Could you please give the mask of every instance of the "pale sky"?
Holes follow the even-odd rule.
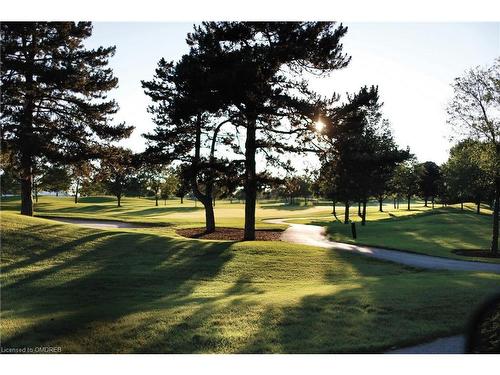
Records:
[[[450,84],[469,67],[491,64],[495,58],[500,56],[500,23],[345,23],[349,30],[343,41],[345,52],[353,57],[348,67],[334,73],[329,77],[313,81],[310,85],[324,95],[357,91],[362,85],[378,84],[381,98],[384,103],[384,116],[390,121],[397,141],[402,148],[408,146],[420,161],[432,160],[440,164],[447,159],[451,131],[446,122],[446,105],[452,94]],[[158,60],[163,57],[169,60],[177,60],[188,50],[185,40],[186,34],[192,30],[192,23],[130,23],[111,22],[107,23],[94,23],[93,36],[85,43],[90,47],[116,45],[117,51],[110,64],[119,80],[119,87],[112,95],[121,106],[116,121],[125,121],[136,128],[131,138],[121,143],[139,152],[145,148],[141,134],[150,131],[154,126],[146,109],[149,102],[140,85],[140,79],[151,80]]]

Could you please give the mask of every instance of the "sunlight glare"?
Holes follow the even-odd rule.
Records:
[[[321,133],[325,127],[325,123],[320,120],[317,120],[315,123],[315,128],[317,132]]]

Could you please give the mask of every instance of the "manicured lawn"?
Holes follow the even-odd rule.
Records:
[[[174,236],[171,229],[155,228],[135,230],[94,230],[37,218],[22,217],[14,212],[3,211],[1,221],[2,232],[1,273],[1,335],[3,347],[43,346],[61,346],[64,352],[183,352],[187,353],[272,352],[288,353],[303,352],[375,352],[432,338],[461,332],[474,307],[500,285],[500,274],[424,271],[378,261],[348,253],[276,242],[230,242],[189,240]]]
[[[94,197],[82,198],[78,204],[74,204],[73,198],[67,197],[41,196],[35,207],[35,215],[87,218],[93,218],[128,221],[157,223],[187,227],[201,227],[205,225],[203,207],[200,202],[185,199],[182,205],[179,199],[168,200],[166,206],[162,200],[156,208],[154,200],[142,198],[123,198],[121,208],[116,207],[116,199],[112,197]],[[284,205],[280,202],[265,201],[259,202],[256,213],[258,227],[267,228],[285,227],[287,226],[262,223],[263,219],[270,218],[293,217],[321,217],[329,214],[331,210],[328,204],[313,206],[290,206]],[[216,224],[219,226],[244,227],[244,203],[217,200],[215,208]],[[18,212],[20,208],[20,200],[17,196],[12,198],[2,199],[1,206],[2,210]]]
[[[414,211],[396,210],[386,207],[384,213],[375,212],[375,207],[371,207],[368,217],[368,223],[364,226],[360,226],[360,219],[355,212],[351,212],[352,219],[357,222],[357,240],[352,238],[350,225],[345,225],[339,221],[333,221],[332,217],[326,218],[312,218],[296,220],[290,220],[291,223],[302,223],[326,226],[328,233],[332,240],[341,242],[354,243],[411,251],[431,255],[458,259],[500,263],[500,258],[475,257],[457,255],[452,251],[457,249],[464,250],[489,249],[491,242],[491,232],[492,220],[491,211],[482,208],[483,214],[477,216],[472,205],[467,205],[463,211],[456,207],[439,208],[423,211],[421,207]]]

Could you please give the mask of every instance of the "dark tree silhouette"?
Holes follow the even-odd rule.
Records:
[[[442,174],[440,168],[435,162],[428,161],[421,164],[420,173],[420,177],[419,184],[420,194],[424,199],[425,207],[428,207],[428,200],[431,199],[432,203],[432,208],[434,208],[434,202],[435,198],[438,193],[439,182],[442,178]]]
[[[103,158],[102,158],[97,178],[103,185],[108,193],[114,195],[117,199],[117,206],[121,208],[121,200],[133,175],[136,170],[136,161],[133,154],[130,150],[114,146],[110,146],[104,150],[105,153]]]
[[[74,186],[74,201],[77,205],[81,187],[83,184],[89,180],[93,171],[93,167],[91,163],[87,160],[82,160],[71,163],[69,167],[69,174],[73,182]]]
[[[83,40],[91,36],[92,27],[90,22],[1,22],[1,46],[2,50],[1,75],[2,106],[1,111],[1,128],[2,148],[13,151],[20,168],[21,192],[22,201],[21,214],[33,215],[32,192],[33,168],[36,157],[44,156],[51,162],[65,162],[92,157],[100,149],[94,145],[101,140],[112,141],[128,136],[133,128],[121,124],[114,126],[110,125],[111,116],[117,112],[117,106],[115,102],[106,98],[106,93],[117,86],[117,80],[107,66],[108,60],[114,53],[114,47],[91,50],[84,48]]]
[[[176,196],[180,198],[181,202],[179,203],[183,204],[184,197],[191,191],[190,189],[190,185],[188,171],[188,165],[182,164],[175,169],[175,172],[177,176],[179,181],[177,190],[175,193]]]
[[[245,128],[245,143],[243,149],[245,168],[245,215],[244,240],[255,240],[255,211],[257,188],[256,154],[259,150],[269,156],[271,151],[296,151],[300,149],[297,142],[285,142],[292,137],[295,141],[312,131],[312,121],[318,116],[318,99],[301,79],[304,72],[323,74],[346,66],[350,60],[342,52],[341,39],[348,29],[341,25],[337,27],[331,22],[205,22],[187,37],[191,48],[191,53],[199,56],[210,79],[204,82],[211,93],[218,95],[225,107],[234,111],[238,119],[231,121],[238,127]],[[282,119],[288,119],[288,124],[283,123]]]
[[[53,165],[49,166],[41,178],[39,184],[39,188],[45,191],[54,192],[57,196],[60,191],[66,192],[70,188],[71,182],[71,177],[69,173],[68,169],[63,166]]]
[[[416,195],[419,191],[419,177],[421,173],[421,165],[419,165],[414,157],[398,165],[395,169],[394,174],[391,181],[391,185],[398,196],[402,196],[406,197],[407,201],[407,210],[411,210],[411,198]]]
[[[220,134],[223,125],[229,122],[229,118],[220,118],[223,114],[219,100],[219,96],[211,92],[206,81],[212,78],[204,70],[204,62],[197,56],[193,54],[183,56],[181,60],[176,64],[161,59],[158,64],[154,78],[150,81],[141,81],[146,94],[152,99],[153,103],[149,108],[156,126],[153,132],[143,136],[147,139],[148,146],[145,153],[152,161],[168,163],[177,160],[190,166],[185,175],[189,178],[191,189],[198,200],[203,204],[205,211],[206,232],[211,234],[215,229],[215,218],[213,208],[213,193],[215,173],[217,161],[216,154],[218,142],[224,137]],[[207,157],[202,152],[205,147],[209,149]]]

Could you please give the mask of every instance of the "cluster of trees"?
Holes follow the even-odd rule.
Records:
[[[76,202],[79,194],[102,191],[116,195],[119,205],[123,195],[153,195],[156,202],[176,193],[182,198],[190,192],[204,205],[207,233],[215,230],[214,199],[239,197],[245,200],[244,240],[255,240],[255,206],[258,192],[275,188],[292,203],[300,196],[323,195],[336,203],[341,201],[347,208],[356,203],[364,225],[368,198],[377,198],[381,211],[384,198],[393,196],[398,207],[400,198],[407,198],[409,210],[411,197],[418,195],[433,205],[437,197],[443,202],[471,200],[491,202],[495,210],[492,251],[498,248],[499,175],[500,143],[498,112],[500,99],[498,63],[486,70],[475,69],[455,82],[455,97],[450,106],[450,121],[470,138],[454,146],[447,164],[440,167],[431,162],[417,164],[409,150],[397,147],[387,120],[382,117],[378,86],[362,87],[339,104],[340,96],[321,97],[309,87],[307,75],[325,76],[349,65],[350,57],[343,52],[342,40],[348,28],[333,22],[203,22],[187,35],[188,52],[176,61],[159,60],[153,79],[141,81],[144,92],[152,101],[149,111],[156,126],[146,137],[147,149],[141,154],[116,146],[116,142],[131,135],[133,126],[112,123],[119,106],[106,95],[119,83],[107,63],[115,51],[115,47],[85,48],[83,41],[92,34],[92,25],[87,22],[8,22],[1,25],[2,50],[1,73],[2,105],[1,126],[3,191],[16,191],[15,181],[20,181],[21,214],[33,215],[33,197],[38,189],[58,191],[73,187]],[[321,168],[315,176],[276,178],[257,170],[256,159],[261,156],[271,166],[291,169],[283,161],[283,154],[314,152],[320,156]],[[346,208],[344,220],[349,222],[349,212]]]
[[[279,153],[305,151],[314,132],[313,123],[323,108],[333,101],[319,98],[302,79],[304,73],[326,74],[346,66],[350,60],[342,51],[341,39],[348,29],[330,22],[204,22],[188,35],[189,52],[176,62],[160,59],[153,80],[142,82],[145,92],[154,103],[149,109],[157,126],[153,132],[146,135],[149,158],[168,161],[179,160],[190,165],[191,190],[204,206],[207,232],[215,231],[215,220],[213,211],[214,185],[218,175],[234,176],[233,171],[241,171],[245,204],[244,240],[255,240],[255,209],[258,188],[262,181],[256,167],[256,156],[261,153],[271,165],[280,165]],[[228,154],[235,156],[228,161]]]
[[[366,221],[366,205],[369,197],[376,197],[379,202],[379,210],[383,210],[382,202],[390,192],[392,179],[399,164],[410,158],[409,150],[399,149],[394,140],[388,121],[382,118],[378,87],[363,87],[356,93],[347,97],[347,101],[342,105],[333,109],[321,120],[324,124],[322,132],[324,148],[320,156],[322,164],[320,172],[318,184],[320,192],[333,201],[333,212],[336,216],[335,208],[338,201],[345,205],[344,223],[349,223],[349,208],[353,202],[357,202],[359,214],[364,226]]]

